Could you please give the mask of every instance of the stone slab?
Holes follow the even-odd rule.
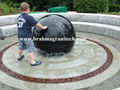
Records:
[[[17,25],[15,24],[16,25],[12,25],[2,26],[0,28],[0,37],[4,37],[13,35],[17,34]]]
[[[81,32],[87,32],[99,34],[111,37],[115,38],[120,39],[120,27],[118,26],[109,25],[105,24],[92,23],[86,22],[72,22],[72,23],[74,27],[75,31],[79,32],[83,31]]]

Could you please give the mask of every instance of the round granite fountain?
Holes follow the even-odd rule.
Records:
[[[41,30],[37,27],[34,28],[33,33],[34,44],[38,51],[42,51],[42,54],[45,53],[43,54],[48,53],[54,55],[56,55],[57,53],[57,55],[70,52],[74,45],[75,40],[72,39],[75,39],[76,36],[73,26],[70,21],[66,18],[60,15],[48,15],[43,17],[37,22],[45,26],[48,26],[47,30]]]
[[[35,27],[34,30],[34,44],[38,51],[44,52],[43,55],[35,53],[36,60],[41,60],[42,64],[33,68],[29,64],[29,55],[27,51],[24,51],[25,58],[21,61],[17,61],[18,55],[17,56],[18,45],[18,41],[16,35],[10,37],[6,37],[6,39],[0,41],[0,82],[6,84],[5,86],[10,86],[18,89],[29,90],[68,90],[66,89],[72,90],[86,88],[91,87],[102,82],[106,82],[106,80],[110,78],[116,74],[120,69],[120,60],[119,62],[120,55],[117,49],[119,49],[120,39],[119,34],[120,36],[119,28],[120,16],[114,16],[95,14],[78,14],[80,13],[73,14],[63,13],[59,15],[48,13],[46,14],[35,14],[33,15],[37,21],[43,25],[48,26],[48,30],[43,31]],[[13,31],[17,30],[15,25],[10,24],[15,24],[16,18],[19,16],[15,15],[16,16],[6,16],[0,17],[0,20],[5,21],[0,23],[1,27],[0,28],[0,34],[5,35],[13,35]],[[61,56],[57,56],[49,57],[45,56],[45,53],[51,54],[52,53],[60,53],[58,52],[67,53]],[[59,38],[76,38],[71,41],[58,41]],[[47,39],[45,41],[40,41],[39,38]],[[49,37],[51,41],[47,41],[48,39]],[[85,33],[89,31],[91,33]],[[3,22],[4,24],[6,26],[3,26]],[[113,37],[111,38],[107,36]],[[89,89],[92,90],[94,89]]]

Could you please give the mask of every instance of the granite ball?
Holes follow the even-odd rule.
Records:
[[[67,53],[71,51],[74,45],[75,41],[74,39],[76,38],[76,35],[72,24],[68,19],[61,15],[51,14],[52,15],[47,15],[43,17],[38,20],[38,23],[43,24],[41,25],[49,27],[45,30],[41,30],[40,28],[36,27],[34,27],[33,32],[34,46],[35,44],[36,49],[47,53],[49,54],[53,53],[51,54],[58,53]]]

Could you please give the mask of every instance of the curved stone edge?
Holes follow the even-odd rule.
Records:
[[[73,25],[76,32],[87,32],[99,34],[115,38],[120,39],[120,27],[118,26],[109,25],[103,24],[94,23],[84,22],[72,22]],[[17,34],[17,25],[11,25],[7,26],[4,26],[0,27],[0,36],[4,36],[4,37]]]
[[[114,90],[120,90],[120,86],[119,88],[111,89]]]
[[[74,27],[75,31],[80,32],[86,32],[99,34],[111,37],[118,39],[120,39],[120,27],[111,25],[101,24],[94,23],[82,22],[72,22],[72,23]]]
[[[14,25],[9,25],[0,27],[0,36],[6,37],[7,36],[16,35],[17,33],[17,25],[16,24]]]
[[[120,16],[116,15],[110,15],[104,14],[100,14],[86,13],[41,13],[39,14],[29,14],[31,15],[37,20],[38,20],[42,17],[46,15],[53,14],[57,14],[62,15],[69,19],[71,21],[85,22],[98,23],[106,24],[119,26],[120,24]],[[16,15],[10,15],[4,16],[0,16],[0,21],[1,19],[0,23],[0,26],[11,25],[15,24],[18,16],[20,15],[18,14]],[[4,21],[6,22],[3,22]]]
[[[62,15],[64,16],[72,22],[73,22],[73,25],[76,31],[88,32],[100,34],[108,36],[115,38],[120,39],[120,28],[119,30],[120,22],[120,16],[114,15],[97,14],[85,13],[44,13],[40,14],[30,14],[37,20],[46,15],[53,14],[57,14]],[[1,25],[0,30],[0,37],[4,37],[13,35],[17,34],[17,26],[16,24],[17,18],[19,14],[17,15],[12,15],[4,16],[0,16],[0,27]]]
[[[44,90],[43,89],[43,87],[47,88],[47,90],[50,90],[52,88],[53,90],[53,88],[57,89],[60,88],[64,90],[69,89],[77,89],[89,87],[97,84],[109,78],[115,74],[120,68],[120,67],[118,67],[120,64],[119,60],[120,54],[118,54],[118,51],[110,45],[103,42],[102,43],[102,44],[106,46],[112,51],[114,58],[113,62],[109,68],[100,74],[95,76],[88,79],[87,79],[80,81],[67,83],[57,84],[46,84],[34,83],[20,80],[13,78],[0,71],[0,76],[1,74],[0,80],[2,80],[2,82],[10,86],[21,89],[26,89],[24,90],[28,89],[27,90],[31,88],[36,87],[37,90],[37,88],[40,89]],[[102,42],[98,40],[96,41],[99,41],[100,43]],[[15,82],[12,81],[16,80],[15,81]],[[91,39],[94,40],[96,39]]]

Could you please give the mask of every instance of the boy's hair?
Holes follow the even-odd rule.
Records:
[[[23,11],[27,11],[25,10],[30,9],[30,5],[28,3],[24,2],[23,1],[20,5],[20,9]]]

